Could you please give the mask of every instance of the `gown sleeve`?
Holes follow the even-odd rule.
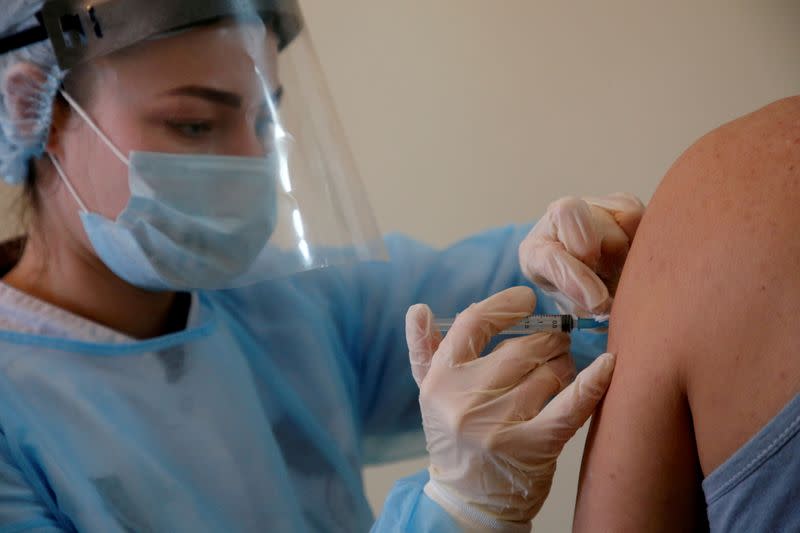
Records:
[[[454,519],[439,505],[424,494],[424,487],[428,479],[428,473],[424,471],[407,478],[401,479],[396,483],[385,501],[383,511],[371,529],[371,533],[398,532],[405,532],[424,533],[428,532],[455,533],[461,533],[461,529]]]

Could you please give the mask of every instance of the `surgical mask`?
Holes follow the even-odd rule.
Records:
[[[240,285],[237,280],[248,270],[265,247],[275,227],[276,213],[276,178],[279,166],[275,152],[264,158],[187,154],[183,155],[133,151],[127,159],[68,94],[62,93],[75,110],[129,169],[130,200],[115,221],[89,211],[75,190],[56,157],[49,155],[60,177],[80,207],[83,227],[97,255],[110,270],[130,284],[149,290],[225,289]]]

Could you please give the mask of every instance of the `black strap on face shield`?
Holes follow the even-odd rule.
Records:
[[[303,29],[303,19],[297,0],[48,0],[36,15],[39,25],[0,39],[0,55],[50,39],[60,68],[67,70],[87,61],[116,51],[151,37],[228,17],[245,19],[257,17],[269,24],[278,35],[280,50],[288,45]]]

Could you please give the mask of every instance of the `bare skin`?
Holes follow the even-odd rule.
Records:
[[[701,488],[702,479],[727,460],[785,406],[800,390],[799,334],[794,321],[800,310],[800,241],[797,237],[800,213],[800,97],[793,97],[773,104],[714,131],[688,150],[667,174],[643,220],[624,271],[612,318],[610,349],[619,356],[614,378],[600,411],[595,417],[584,457],[574,525],[576,531],[683,531],[701,529],[705,526],[705,505]]]
[[[263,157],[266,145],[258,130],[266,112],[262,86],[254,75],[253,64],[261,65],[269,82],[277,88],[277,39],[257,25],[248,28],[220,24],[145,43],[99,60],[77,75],[81,87],[67,86],[67,90],[75,92],[87,112],[124,155],[134,150],[173,153],[207,153]],[[2,281],[40,299],[135,338],[148,338],[168,333],[174,320],[176,293],[146,291],[129,284],[106,267],[95,254],[81,224],[78,204],[58,177],[47,156],[36,161],[38,191],[41,202],[21,260]],[[80,198],[90,211],[115,219],[125,207],[129,197],[127,167],[63,101],[57,101],[47,150],[60,162]],[[10,74],[4,82],[6,90],[36,82],[37,72],[22,68]],[[25,98],[10,101],[10,107],[20,116],[26,116]],[[213,98],[197,88],[225,93],[229,98]]]

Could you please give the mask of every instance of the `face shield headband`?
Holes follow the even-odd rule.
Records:
[[[99,1],[73,0],[48,0],[37,15],[38,25],[0,40],[0,55],[43,41],[50,40],[61,70],[68,70],[92,59],[103,56],[145,40],[199,25],[212,23],[222,18],[248,19],[259,18],[279,35],[279,49],[285,48],[303,29],[303,19],[297,0],[117,0]]]

